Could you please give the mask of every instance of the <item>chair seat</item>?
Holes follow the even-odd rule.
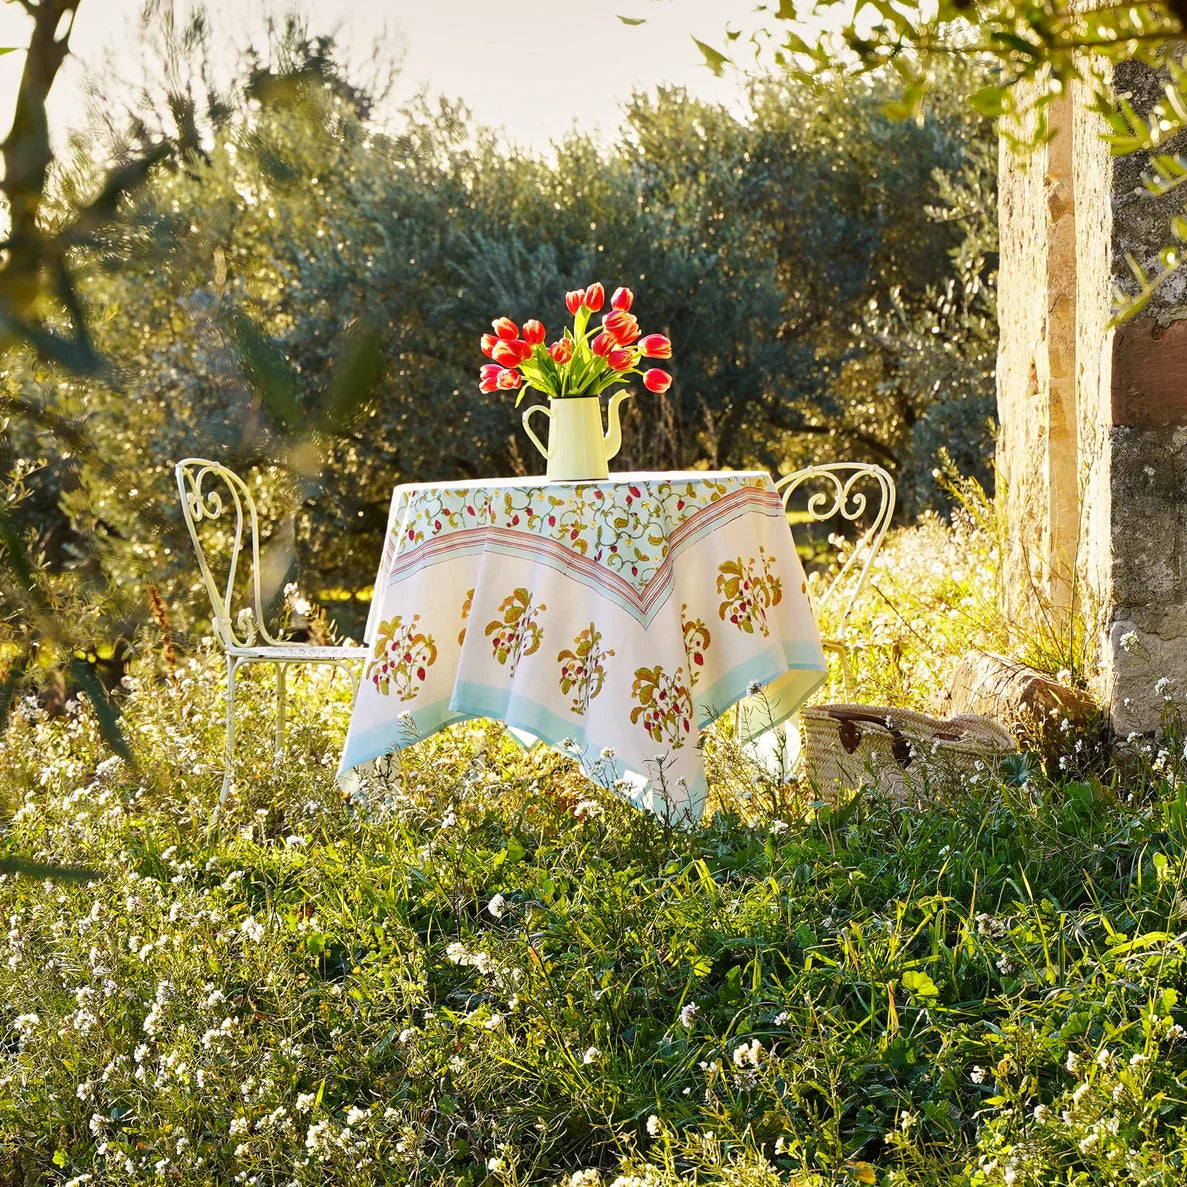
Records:
[[[292,643],[286,644],[226,648],[227,655],[240,659],[276,662],[315,662],[360,661],[366,660],[370,653],[366,646],[339,646]]]

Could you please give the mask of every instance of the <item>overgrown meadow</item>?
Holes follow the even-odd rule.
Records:
[[[121,697],[133,761],[112,757],[85,697],[54,714],[29,702],[11,721],[0,763],[14,812],[3,843],[7,855],[73,869],[73,878],[4,877],[0,891],[7,938],[0,963],[0,1176],[10,1184],[677,1184],[1181,1184],[1187,1177],[1187,1011],[1182,1007],[1187,768],[1178,739],[1126,760],[1126,772],[1051,780],[1031,757],[945,801],[900,805],[867,793],[827,807],[804,785],[775,783],[735,749],[726,724],[705,741],[716,806],[697,831],[669,831],[578,776],[570,759],[549,750],[524,751],[496,724],[465,725],[395,757],[346,800],[333,779],[348,712],[349,682],[322,670],[296,680],[289,750],[272,765],[270,682],[248,679],[235,793],[215,811],[222,772],[220,661],[204,652],[168,670],[148,637]],[[920,698],[943,677],[918,661],[969,641],[992,599],[993,541],[968,521],[949,531],[936,522],[898,534],[864,604],[862,670],[875,692],[911,675]]]

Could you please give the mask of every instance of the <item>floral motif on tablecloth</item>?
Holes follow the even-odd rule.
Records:
[[[704,621],[700,618],[690,619],[686,618],[687,604],[681,604],[681,620],[685,649],[689,664],[689,685],[694,688],[700,677],[700,668],[704,665],[705,655],[711,642],[711,635]]]
[[[753,634],[756,628],[766,637],[769,633],[766,611],[782,601],[782,580],[772,572],[771,560],[760,545],[758,560],[752,557],[747,562],[740,558],[720,564],[716,591],[724,597],[719,607],[719,615],[723,621],[727,619],[749,634]]]
[[[458,635],[458,640],[459,646],[463,644],[466,634],[468,621],[472,606],[475,589],[471,588],[467,592],[465,600],[461,609],[461,619],[464,625]]]
[[[407,624],[400,615],[379,624],[372,660],[365,675],[375,686],[380,693],[386,696],[393,688],[400,700],[413,700],[427,676],[427,671],[437,659],[437,649],[432,635],[416,631],[420,616],[415,614]]]
[[[649,735],[656,742],[669,742],[673,749],[681,748],[692,730],[693,707],[690,689],[683,681],[683,668],[679,666],[671,676],[659,664],[652,668],[642,667],[636,669],[631,696],[639,703],[631,710],[630,719],[633,724],[641,723]]]
[[[513,487],[452,487],[415,490],[397,533],[399,547],[414,546],[445,533],[468,528],[493,527],[519,530],[555,541],[644,587],[654,576],[667,555],[669,535],[683,523],[734,490],[764,487],[762,475],[742,474],[704,479],[631,483],[608,481],[558,488],[544,484]]]
[[[509,675],[513,675],[520,659],[533,654],[539,649],[543,636],[542,630],[536,620],[539,614],[547,609],[546,604],[533,605],[531,595],[527,589],[519,587],[497,607],[503,618],[490,621],[485,630],[486,636],[490,637],[494,656],[500,664],[509,665]]]
[[[564,649],[558,653],[557,660],[561,663],[560,686],[562,693],[566,695],[575,690],[575,695],[569,706],[575,714],[584,715],[590,701],[596,697],[603,688],[605,677],[605,660],[615,654],[614,649],[604,649],[601,645],[603,637],[592,622],[587,629],[581,631],[574,640],[572,649]]]

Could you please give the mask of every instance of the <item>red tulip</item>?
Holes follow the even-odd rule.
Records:
[[[484,394],[489,394],[498,390],[498,383],[496,379],[491,378],[489,379],[482,379],[479,385],[480,392]]]
[[[607,359],[609,365],[613,370],[622,371],[629,369],[633,363],[634,359],[633,352],[622,348],[611,351]]]
[[[632,315],[628,314],[626,316],[631,319],[620,332],[617,336],[618,341],[621,345],[626,346],[636,341],[639,337],[641,331],[637,321]]]
[[[658,368],[653,368],[644,373],[643,380],[644,386],[649,390],[655,393],[663,393],[671,386],[672,378],[668,373]]]
[[[562,339],[553,343],[548,349],[551,357],[558,364],[566,364],[571,360],[573,353],[573,349],[572,342],[567,339]]]
[[[584,303],[591,311],[596,312],[601,309],[604,301],[605,294],[604,289],[601,283],[596,282],[585,290],[585,296]]]
[[[649,334],[640,340],[639,347],[644,357],[660,359],[666,359],[671,357],[672,351],[670,340],[661,334]]]
[[[497,335],[500,339],[516,339],[519,335],[519,329],[517,325],[507,317],[500,317],[491,323]]]
[[[591,342],[591,350],[595,356],[604,358],[608,356],[617,344],[615,338],[610,333],[604,332],[597,335]]]
[[[510,368],[501,370],[497,378],[497,387],[504,390],[513,390],[520,386],[522,379],[520,373],[516,370]]]
[[[632,292],[629,288],[619,287],[615,291],[611,299],[611,305],[614,310],[623,311],[629,311],[633,303],[634,297]]]
[[[515,367],[524,357],[520,349],[520,340],[516,339],[508,340],[500,338],[495,345],[492,356],[496,362],[506,367]]]
[[[492,379],[496,379],[499,373],[503,369],[498,363],[490,363],[482,366],[479,373],[482,380]]]
[[[523,340],[531,346],[542,343],[546,335],[545,327],[539,321],[534,319],[530,319],[523,324],[522,335]]]
[[[613,335],[620,345],[625,345],[637,338],[639,333],[638,323],[636,318],[627,311],[615,310],[603,317],[603,324],[606,331]]]
[[[488,357],[492,357],[494,347],[499,339],[493,334],[487,333],[482,335],[480,343],[481,353]]]
[[[585,300],[586,294],[584,289],[579,289],[566,292],[565,303],[569,313],[575,315],[581,307]]]

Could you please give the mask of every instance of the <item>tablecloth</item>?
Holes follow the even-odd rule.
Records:
[[[788,522],[769,474],[758,471],[617,474],[598,482],[555,482],[535,478],[403,485],[395,488],[365,636],[371,651],[353,708],[339,773],[468,718],[494,717],[579,758],[589,776],[666,820],[687,824],[700,818],[707,796],[697,732],[754,689],[764,686],[763,726],[785,721],[824,678],[827,667]]]

